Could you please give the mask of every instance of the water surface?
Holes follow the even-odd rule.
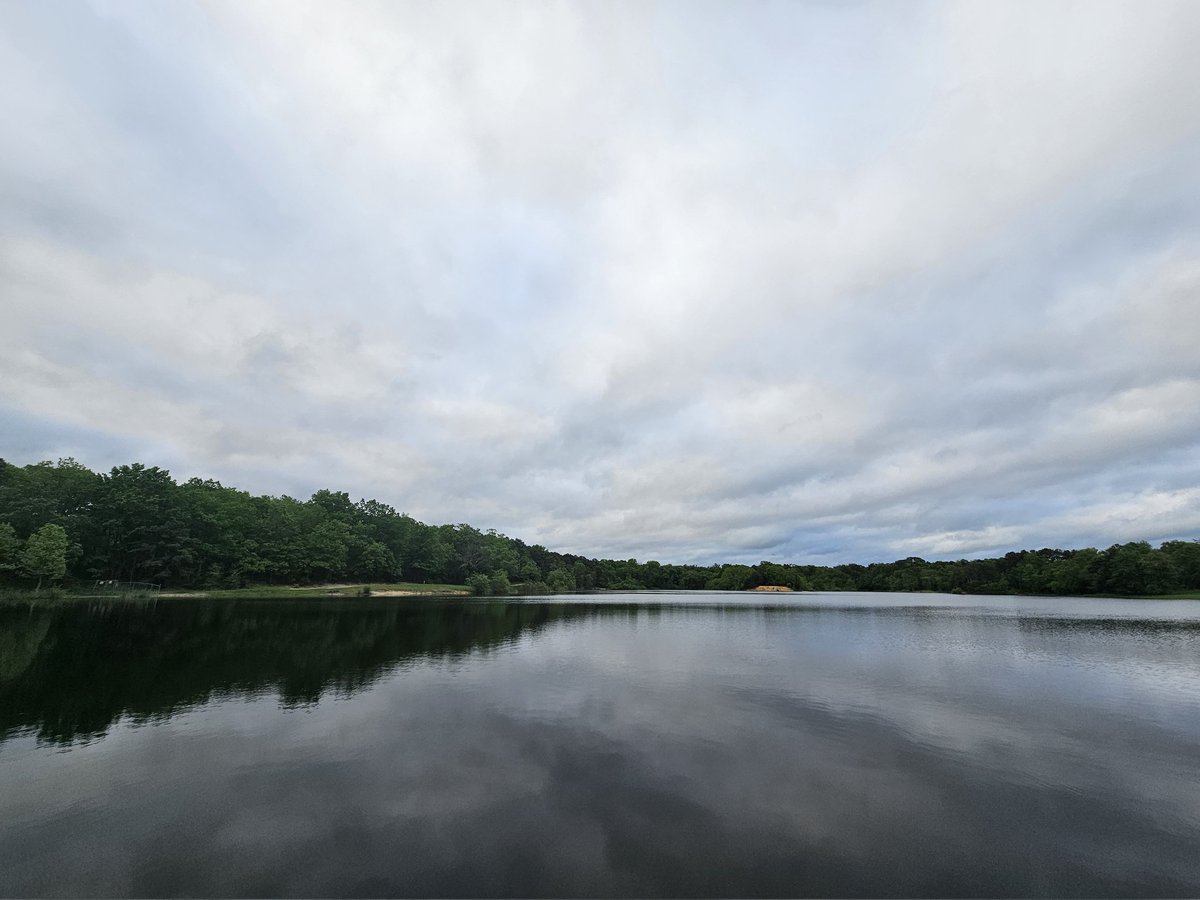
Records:
[[[1200,603],[888,594],[760,595],[705,593],[613,595],[503,602],[394,600],[186,601],[0,607],[0,895],[36,896],[1200,896]]]

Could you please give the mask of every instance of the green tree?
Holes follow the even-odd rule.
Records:
[[[1064,558],[1054,563],[1048,589],[1053,593],[1063,595],[1091,593],[1095,592],[1100,562],[1100,553],[1092,547],[1077,551],[1070,551],[1064,554]]]
[[[14,571],[20,566],[19,552],[20,548],[20,542],[13,527],[7,523],[0,523],[0,573]]]
[[[573,571],[561,567],[553,570],[549,573],[546,579],[546,584],[552,592],[559,593],[564,593],[571,592],[576,590],[576,579]]]
[[[61,526],[53,524],[45,524],[30,536],[21,555],[21,566],[26,575],[38,578],[38,589],[40,589],[43,579],[49,579],[52,583],[61,579],[66,573],[66,568],[68,545],[67,533]]]
[[[755,573],[751,567],[737,564],[730,564],[722,567],[720,574],[712,578],[707,585],[708,589],[738,591],[745,590],[753,586]]]
[[[455,552],[437,527],[425,525],[405,515],[401,515],[400,519],[403,529],[403,537],[397,555],[409,572],[411,577],[418,577],[423,581],[445,579],[450,575],[449,570]]]
[[[1174,588],[1187,589],[1200,587],[1200,541],[1168,541],[1161,545],[1159,553],[1166,557],[1174,574]]]
[[[516,576],[521,582],[528,583],[540,582],[542,579],[542,574],[536,563],[528,556],[522,556],[516,571]]]
[[[309,579],[314,581],[333,580],[342,577],[345,572],[348,560],[350,529],[346,523],[336,519],[328,519],[319,524],[308,533],[304,546]]]
[[[501,596],[509,595],[512,591],[512,587],[506,572],[501,571],[491,575],[489,579],[489,590],[492,595]]]
[[[490,571],[519,572],[521,567],[521,561],[513,540],[497,532],[493,529],[489,529],[482,537],[482,544],[486,560],[485,565]]]
[[[1162,592],[1170,581],[1155,553],[1147,542],[1132,542],[1112,546],[1104,553],[1108,564],[1108,577],[1105,588],[1116,593],[1135,594],[1150,594]]]
[[[380,541],[372,541],[361,548],[353,564],[353,574],[355,578],[369,581],[376,580],[386,581],[400,577],[400,568],[391,550]]]
[[[196,543],[189,534],[187,509],[182,503],[178,488],[167,470],[135,464],[113,468],[100,484],[94,509],[99,532],[98,557],[91,567],[96,577],[117,576],[122,580],[188,583],[194,575]]]
[[[321,508],[328,514],[329,518],[351,524],[358,518],[358,511],[346,492],[335,492],[323,489],[313,494],[309,502]]]

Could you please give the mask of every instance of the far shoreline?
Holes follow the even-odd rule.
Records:
[[[0,588],[0,602],[36,603],[115,600],[138,601],[203,599],[208,600],[356,600],[412,598],[457,599],[472,597],[484,600],[543,598],[550,603],[554,597],[623,594],[707,594],[707,590],[665,590],[657,589],[627,590],[597,589],[589,591],[544,592],[522,591],[519,586],[507,595],[474,593],[466,585],[405,583],[395,584],[336,584],[295,586],[270,585],[229,589],[171,589],[160,591],[103,592],[65,588]],[[1162,601],[1171,600],[1200,601],[1200,590],[1142,595],[1104,593],[1098,594],[968,593],[923,590],[855,591],[805,591],[777,585],[765,585],[739,591],[718,591],[733,594],[786,594],[797,595],[837,593],[872,594],[941,594],[962,597],[994,597],[1108,599]]]

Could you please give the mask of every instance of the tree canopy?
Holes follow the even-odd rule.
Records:
[[[819,566],[772,562],[700,566],[592,558],[559,552],[467,524],[426,525],[376,499],[353,501],[346,492],[321,489],[308,498],[260,496],[197,477],[178,484],[165,469],[134,463],[96,474],[71,458],[17,467],[0,460],[0,582],[13,584],[47,580],[83,584],[100,579],[153,582],[176,587],[219,588],[340,581],[377,582],[397,579],[473,585],[481,593],[661,589],[745,590],[768,584],[800,590],[930,591],[978,593],[1079,594],[1151,594],[1200,589],[1200,541],[1168,541],[1156,548],[1145,542],[1120,543],[1107,548],[1019,550],[991,559],[932,561],[911,557],[886,563]]]
[[[66,531],[62,526],[55,524],[45,524],[29,537],[20,555],[20,565],[22,570],[28,577],[37,579],[39,588],[43,580],[48,580],[53,583],[63,578],[66,573],[68,544]]]

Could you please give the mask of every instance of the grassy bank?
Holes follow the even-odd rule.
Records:
[[[149,592],[116,593],[96,591],[84,588],[44,588],[40,591],[29,588],[0,588],[0,601],[36,602],[41,601],[63,601],[77,599],[153,599],[160,598],[265,599],[295,599],[337,597],[352,598],[356,597],[445,596],[467,595],[471,592],[464,585],[412,583],[374,583],[303,586],[286,586],[270,585],[232,589],[209,590],[165,589],[161,593]]]
[[[161,594],[150,592],[104,593],[82,588],[44,588],[39,591],[29,588],[0,588],[0,601],[40,602],[92,599],[122,599],[149,600],[161,598],[260,599],[293,599],[428,596],[467,596],[473,593],[466,585],[437,583],[372,583],[299,586],[268,585],[235,589],[164,589]],[[1200,590],[1153,595],[1117,595],[1109,594],[1087,595],[1097,599],[1200,600]],[[522,590],[517,586],[519,594],[534,593]],[[986,596],[1025,596],[1016,594]]]
[[[470,593],[464,585],[413,583],[373,583],[369,584],[346,584],[303,586],[262,586],[220,590],[165,590],[162,597],[201,597],[221,599],[256,598],[284,599],[289,598],[387,596],[432,595],[464,595]]]

